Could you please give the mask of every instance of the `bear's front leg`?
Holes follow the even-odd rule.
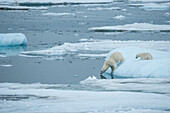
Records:
[[[110,74],[112,80],[113,78],[114,80],[114,76],[113,73]]]

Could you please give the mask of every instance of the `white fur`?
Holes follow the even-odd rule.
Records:
[[[117,67],[117,63],[120,62],[122,63],[124,60],[124,59],[121,53],[119,52],[115,52],[111,54],[109,58],[110,59],[108,59],[105,61],[103,66],[101,70],[101,73],[103,73],[110,67],[112,69],[111,74]]]
[[[139,58],[142,60],[149,60],[153,59],[152,55],[149,53],[139,53],[136,55],[136,59]]]

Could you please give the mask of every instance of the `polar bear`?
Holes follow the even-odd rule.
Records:
[[[136,55],[136,59],[139,58],[142,60],[149,60],[153,59],[152,55],[149,53],[139,53]]]
[[[118,62],[122,63],[124,60],[124,59],[121,53],[119,52],[115,52],[111,54],[109,58],[105,61],[103,66],[101,70],[101,73],[100,74],[104,73],[110,66],[111,69],[111,73],[113,73],[113,71],[117,68],[117,64]]]

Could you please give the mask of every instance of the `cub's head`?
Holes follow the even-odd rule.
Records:
[[[136,59],[140,57],[141,55],[141,53],[137,53],[139,54],[136,54]]]

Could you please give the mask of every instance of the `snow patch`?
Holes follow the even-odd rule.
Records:
[[[76,14],[74,13],[44,13],[43,15],[47,16],[45,15],[52,16],[65,16],[70,15],[74,16]]]
[[[96,57],[94,58],[99,57],[106,57],[108,55],[106,54],[78,54],[79,57]]]
[[[4,65],[0,65],[0,67],[12,67],[14,65],[8,64]]]
[[[150,31],[154,32],[152,31],[166,32],[170,32],[170,25],[158,25],[147,23],[135,23],[133,24],[120,25],[114,26],[109,26],[99,27],[95,27],[89,28],[90,31],[103,32],[119,32],[130,31],[134,32],[141,31]]]
[[[123,20],[127,17],[120,15],[113,18],[120,20]]]
[[[87,3],[85,4],[96,3],[112,3],[114,1],[123,1],[121,0],[16,0],[18,1],[14,0],[1,0],[0,3],[5,4],[3,3],[13,4],[26,5],[24,6],[28,5],[26,6],[35,5],[33,6],[38,5],[60,5],[64,4],[62,5],[67,4],[82,4],[80,3],[84,4]]]
[[[121,10],[121,8],[117,7],[104,8],[102,7],[98,7],[94,8],[89,8],[86,10],[94,11],[99,10],[97,11],[106,10]]]
[[[9,33],[7,34],[0,34],[0,46],[15,46],[26,45],[27,43],[27,39],[25,35],[21,33]]]

